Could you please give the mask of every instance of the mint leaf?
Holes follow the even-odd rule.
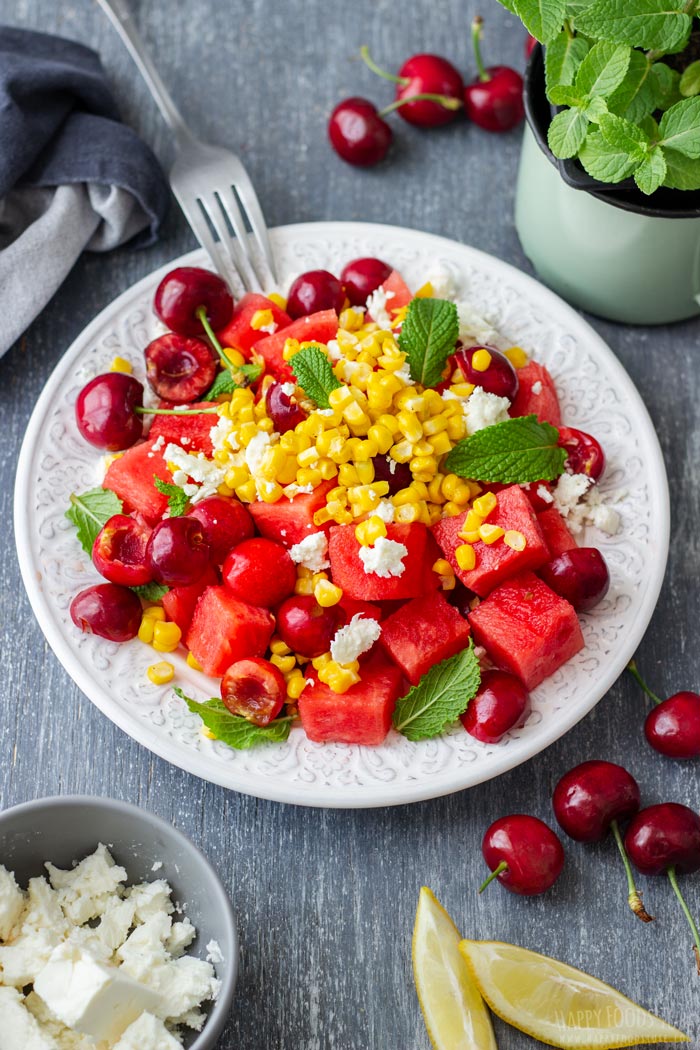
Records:
[[[421,298],[410,301],[398,341],[401,351],[405,353],[410,367],[411,378],[429,388],[440,381],[448,356],[454,351],[459,334],[459,322],[456,304],[443,299]]]
[[[578,71],[575,84],[576,89],[590,97],[599,96],[605,98],[611,95],[624,79],[630,63],[631,49],[624,45],[604,40],[595,44],[587,54]]]
[[[189,504],[189,498],[180,487],[172,483],[166,482],[154,475],[154,485],[158,491],[167,496],[170,517],[175,517],[184,515]]]
[[[608,99],[608,107],[610,111],[632,122],[637,123],[656,108],[655,104],[653,80],[651,75],[653,67],[642,52],[633,49],[630,54],[630,63],[624,80]]]
[[[556,105],[579,106],[585,105],[587,100],[583,94],[574,86],[562,85],[555,85],[548,93],[549,100]]]
[[[630,46],[670,53],[682,50],[686,44],[690,32],[692,21],[690,16],[682,12],[680,0],[611,0],[595,0],[576,18],[576,29],[585,35],[604,40],[624,43]]]
[[[657,62],[652,66],[650,77],[654,101],[652,112],[657,109],[665,111],[681,99],[679,87],[680,81],[680,73],[672,69],[663,62]]]
[[[663,137],[662,144],[668,146],[693,159],[700,159],[700,96],[681,100],[665,112],[660,122],[660,132]]]
[[[472,480],[489,482],[524,483],[557,478],[563,471],[567,452],[558,446],[559,431],[550,424],[538,422],[535,414],[524,417],[515,417],[485,428],[457,443],[448,455],[445,464],[447,471]]]
[[[145,601],[159,602],[162,598],[170,590],[167,586],[153,582],[146,584],[129,588]]]
[[[70,497],[70,506],[65,515],[77,529],[78,539],[86,553],[90,555],[96,538],[101,529],[112,516],[122,513],[123,509],[122,501],[111,490],[98,487],[79,495],[72,493]]]
[[[550,125],[548,132],[548,143],[552,152],[556,157],[564,159],[576,156],[586,137],[589,122],[583,111],[577,108],[563,110],[556,115]]]
[[[290,358],[289,363],[299,384],[310,399],[316,403],[319,408],[324,409],[330,408],[328,396],[334,389],[338,389],[342,385],[333,372],[331,364],[327,356],[319,346],[311,346],[301,349]]]
[[[684,71],[681,76],[679,84],[680,94],[684,97],[692,97],[700,94],[700,61],[694,61]]]
[[[600,121],[600,129],[604,139],[609,145],[626,154],[631,158],[637,161],[641,161],[645,158],[650,142],[645,132],[635,125],[625,119],[612,114],[605,114]]]
[[[246,386],[259,377],[263,370],[261,365],[255,364],[245,364],[231,369],[224,369],[218,373],[211,387],[204,396],[204,400],[213,400],[222,395],[231,394],[236,389]]]
[[[498,0],[499,3],[512,14],[516,14],[515,4],[515,0]]]
[[[609,144],[599,131],[591,131],[588,135],[579,153],[579,160],[588,174],[602,182],[616,184],[628,177],[634,169],[637,162],[632,159],[626,152]]]
[[[599,123],[602,116],[608,112],[608,108],[605,99],[599,96],[593,96],[583,109],[583,111],[587,119],[595,123]]]
[[[475,696],[481,681],[479,664],[474,652],[473,642],[470,638],[469,646],[460,652],[432,667],[408,693],[397,701],[393,717],[393,723],[398,732],[413,741],[435,737],[441,733],[449,723],[453,722],[465,711],[469,701]]]
[[[641,192],[649,195],[661,186],[665,178],[667,169],[665,157],[662,148],[656,147],[634,171],[634,179]]]
[[[590,45],[583,37],[571,36],[567,32],[562,32],[547,46],[545,54],[545,73],[548,94],[554,86],[573,85],[579,67],[588,52]]]
[[[700,189],[700,159],[691,159],[674,150],[665,148],[664,153],[667,169],[663,185],[669,188],[683,190],[693,190]]]
[[[189,710],[200,716],[204,724],[217,739],[237,750],[244,750],[263,743],[282,743],[288,738],[292,721],[291,717],[278,718],[265,727],[257,726],[241,716],[233,715],[226,707],[220,698],[213,698],[203,703],[198,702],[186,696],[178,686],[173,691],[186,703]]]
[[[530,34],[534,36],[544,44],[549,44],[556,36],[562,28],[566,11],[566,0],[514,0],[515,13],[519,16]]]

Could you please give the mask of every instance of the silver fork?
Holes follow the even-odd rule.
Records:
[[[169,176],[171,187],[190,226],[202,247],[206,250],[214,267],[229,282],[235,273],[246,289],[256,291],[269,290],[276,282],[275,266],[263,213],[251,181],[240,159],[231,151],[203,143],[193,135],[173,101],[138,33],[130,11],[124,0],[97,0],[111,21],[134,60],[165,120],[173,132],[177,154]],[[253,252],[246,221],[260,252],[260,261]]]

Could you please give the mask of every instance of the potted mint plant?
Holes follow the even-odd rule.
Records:
[[[643,324],[666,323],[700,313],[700,0],[500,0],[541,44],[532,52],[525,83],[526,129],[516,195],[516,226],[524,249],[542,279],[575,304],[610,319]]]

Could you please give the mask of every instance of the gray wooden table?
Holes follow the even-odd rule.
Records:
[[[450,797],[409,807],[364,812],[314,811],[255,800],[203,782],[155,757],[122,733],[86,700],[61,668],[39,630],[22,587],[11,535],[12,491],[19,446],[33,405],[57,358],[95,314],[131,283],[195,244],[174,207],[159,244],[149,250],[83,258],[48,308],[0,364],[0,400],[4,439],[0,450],[2,663],[0,683],[0,799],[3,807],[43,795],[77,792],[110,795],[141,804],[177,824],[208,854],[230,888],[242,938],[242,971],[234,1011],[221,1046],[238,1050],[427,1050],[428,1045],[413,987],[409,941],[419,887],[430,884],[468,937],[513,940],[591,970],[700,1039],[700,979],[694,976],[688,931],[665,882],[647,886],[647,902],[659,921],[645,928],[626,913],[623,875],[610,843],[590,849],[567,844],[568,868],[555,889],[542,899],[518,900],[495,886],[481,899],[475,891],[485,871],[479,847],[485,826],[508,811],[527,811],[551,820],[550,793],[557,778],[575,763],[594,756],[622,762],[638,776],[647,803],[669,799],[699,806],[698,765],[670,763],[649,750],[640,735],[646,703],[629,680],[621,680],[581,724],[541,756],[501,779]],[[450,235],[529,270],[513,228],[512,211],[520,135],[491,136],[465,124],[425,135],[396,119],[397,146],[390,164],[366,173],[345,166],[332,155],[325,141],[326,114],[341,97],[358,93],[389,101],[391,90],[352,59],[363,42],[390,68],[420,49],[441,52],[472,72],[467,35],[476,0],[414,1],[342,0],[143,0],[135,5],[137,20],[184,112],[205,139],[235,146],[244,157],[271,225],[307,220],[358,219],[399,224]],[[691,322],[666,329],[634,329],[593,321],[634,378],[658,429],[670,478],[673,518],[670,562],[663,594],[639,655],[639,664],[662,693],[699,686],[700,536],[699,323]],[[79,38],[100,50],[125,115],[166,163],[170,158],[168,135],[119,41],[91,0],[0,0],[0,20]],[[485,58],[523,66],[523,29],[492,0],[483,0],[479,12],[487,16]],[[498,1023],[501,1046],[518,1050],[532,1041]],[[685,881],[690,905],[700,913],[700,880]]]

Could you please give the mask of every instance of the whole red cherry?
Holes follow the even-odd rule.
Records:
[[[571,603],[577,612],[588,611],[598,604],[607,593],[610,585],[610,575],[603,554],[595,547],[576,547],[561,553],[547,563],[538,570],[540,576],[553,591]]]
[[[449,61],[435,54],[422,53],[411,56],[400,68],[397,79],[396,100],[403,104],[397,108],[399,117],[418,127],[435,127],[445,125],[454,120],[462,103],[464,84],[461,74]],[[428,95],[441,96],[443,101],[422,100],[408,101],[418,95]],[[445,105],[444,100],[451,100],[458,105],[451,107]]]
[[[157,315],[166,326],[179,335],[190,336],[201,335],[204,329],[202,314],[213,331],[219,331],[230,322],[233,311],[233,299],[227,285],[220,276],[204,269],[195,267],[178,267],[167,274],[160,283],[154,296],[154,308]]]
[[[109,451],[120,451],[133,446],[143,434],[143,422],[136,410],[143,407],[144,387],[132,376],[117,371],[96,376],[82,388],[76,400],[75,413],[77,426],[83,438],[95,447]]]
[[[379,259],[372,257],[363,257],[349,262],[341,272],[340,279],[346,295],[352,306],[364,306],[368,297],[387,280],[393,270],[388,264]]]
[[[486,831],[482,844],[482,854],[492,873],[479,889],[481,893],[494,878],[513,893],[528,896],[543,893],[552,886],[561,873],[565,859],[562,845],[557,835],[542,821],[530,815],[517,814],[501,818],[493,823]]]
[[[567,459],[565,465],[566,469],[573,474],[584,474],[590,477],[594,482],[599,479],[605,468],[605,455],[601,445],[592,435],[571,427],[560,426],[558,445],[567,451]]]
[[[628,664],[628,669],[644,691],[654,702],[656,706],[647,716],[644,727],[645,736],[649,744],[660,753],[668,757],[678,759],[691,759],[700,756],[700,694],[690,691],[681,691],[663,700],[652,691],[642,677],[634,660]]]
[[[524,118],[523,79],[517,71],[507,66],[494,66],[485,68],[482,60],[480,46],[483,22],[482,18],[476,17],[472,23],[472,40],[479,74],[464,90],[465,111],[468,118],[485,130],[499,132],[510,130],[520,124]]]
[[[384,159],[391,145],[393,138],[393,132],[388,124],[371,101],[360,97],[351,97],[340,102],[333,111],[329,119],[328,128],[328,136],[334,150],[346,162],[355,166],[365,167],[374,166]]]
[[[477,693],[471,701],[461,719],[464,728],[470,735],[485,743],[497,743],[507,732],[521,721],[529,704],[529,694],[520,681],[508,673],[496,670],[492,670],[484,673]]]
[[[322,311],[333,310],[340,314],[346,297],[341,284],[335,276],[326,270],[314,270],[303,273],[296,278],[289,289],[286,308],[288,315],[294,319]]]

